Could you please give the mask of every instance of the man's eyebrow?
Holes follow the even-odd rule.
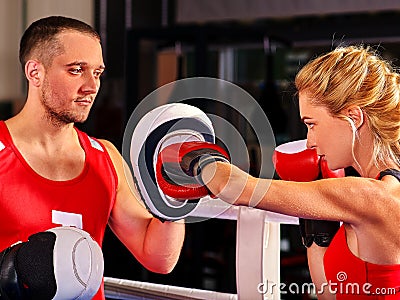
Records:
[[[309,119],[311,119],[311,117],[306,116],[302,116],[304,117],[301,117],[301,121],[304,122]]]
[[[88,63],[80,61],[76,61],[72,62],[68,64],[66,64],[67,67],[76,66],[87,66],[88,64]],[[98,69],[105,69],[105,65],[100,65],[99,64]]]
[[[78,61],[74,61],[65,65],[68,66],[83,66],[88,64],[85,62]]]

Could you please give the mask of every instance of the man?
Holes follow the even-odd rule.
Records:
[[[154,272],[169,273],[177,262],[183,242],[185,229],[184,224],[179,222],[162,222],[151,215],[138,200],[138,193],[133,188],[131,176],[125,176],[126,170],[122,156],[109,141],[92,139],[74,127],[74,123],[84,122],[87,118],[100,87],[100,78],[105,69],[99,35],[87,24],[71,18],[54,16],[41,19],[31,24],[22,37],[20,47],[20,59],[28,84],[28,92],[25,106],[17,115],[0,124],[0,180],[2,184],[0,190],[0,250],[20,241],[24,241],[32,234],[61,225],[73,225],[86,231],[101,245],[107,223],[121,241],[146,268]],[[105,299],[102,287],[94,299]]]

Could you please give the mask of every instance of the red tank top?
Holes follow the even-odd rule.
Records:
[[[0,231],[0,249],[3,249],[19,241],[26,241],[31,234],[62,225],[69,225],[78,227],[88,232],[101,246],[111,210],[115,200],[117,184],[117,176],[109,155],[102,144],[97,140],[89,137],[84,133],[76,129],[80,143],[85,152],[85,163],[81,174],[72,180],[62,181],[52,181],[37,174],[28,164],[15,146],[5,123],[1,121],[0,126]],[[102,287],[94,299],[105,299]]]
[[[347,244],[346,233],[343,224],[333,239],[324,256],[324,264],[326,279],[331,285],[331,291],[335,292],[337,300],[348,299],[363,299],[367,300],[390,299],[400,299],[400,264],[392,265],[380,265],[367,262],[355,256],[350,250]],[[398,177],[399,173],[394,170],[394,176]]]

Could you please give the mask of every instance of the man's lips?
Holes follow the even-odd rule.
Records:
[[[86,98],[82,99],[78,99],[74,101],[76,103],[80,105],[91,105],[93,101],[91,100],[93,99],[89,99]]]

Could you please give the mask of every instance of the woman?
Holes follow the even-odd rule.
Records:
[[[309,62],[297,75],[295,82],[298,92],[301,117],[308,129],[307,146],[316,149],[317,153],[326,160],[331,170],[352,167],[362,176],[319,180],[305,183],[254,178],[238,168],[222,162],[212,163],[202,168],[201,176],[210,192],[227,202],[237,205],[250,206],[309,219],[318,219],[344,222],[327,249],[314,245],[308,250],[310,271],[320,299],[374,299],[400,299],[400,143],[400,77],[391,66],[369,48],[350,46],[338,48]]]

